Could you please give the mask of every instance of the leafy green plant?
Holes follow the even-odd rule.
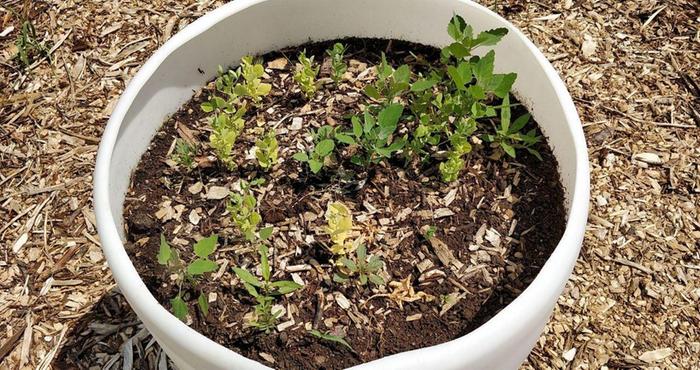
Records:
[[[274,129],[270,129],[265,134],[262,139],[256,141],[255,156],[260,166],[264,169],[269,169],[277,162],[279,149],[277,140],[276,139]]]
[[[346,46],[341,43],[335,43],[331,49],[326,50],[326,54],[330,57],[331,63],[332,72],[331,77],[336,84],[338,84],[347,70],[347,65],[344,60],[344,55],[347,49]]]
[[[343,283],[348,281],[354,276],[356,276],[360,285],[366,285],[368,281],[380,287],[385,284],[384,280],[377,274],[381,270],[384,264],[382,260],[374,254],[367,259],[366,248],[365,244],[360,244],[356,251],[356,258],[352,260],[346,257],[342,257],[338,260],[339,270],[333,277],[334,281]]]
[[[254,308],[253,317],[249,324],[264,332],[268,332],[273,329],[278,320],[281,315],[281,311],[273,311],[273,307],[276,297],[294,292],[303,287],[292,281],[283,280],[271,281],[271,277],[272,273],[268,255],[268,246],[261,244],[258,250],[260,256],[262,281],[246,270],[241,268],[235,267],[233,269],[235,273],[241,281],[247,292],[255,299],[257,303]]]
[[[457,59],[462,59],[471,56],[473,49],[482,46],[488,46],[497,44],[509,31],[505,28],[497,28],[481,32],[475,38],[473,28],[460,16],[455,14],[448,24],[447,31],[450,37],[455,41],[442,50],[442,54],[443,58],[448,58],[453,57]]]
[[[175,162],[189,172],[193,168],[195,164],[194,159],[196,152],[196,147],[192,144],[186,140],[182,139],[177,139],[172,157]]]
[[[358,144],[364,152],[354,155],[351,159],[353,163],[364,166],[377,163],[386,158],[390,158],[392,154],[402,149],[405,145],[407,140],[406,136],[398,138],[393,138],[396,131],[404,109],[401,104],[395,103],[388,105],[381,110],[376,117],[367,109],[364,114],[363,121],[357,116],[352,116],[352,131],[344,134],[336,134],[336,140],[351,145]]]
[[[312,136],[315,143],[313,150],[309,152],[299,152],[293,155],[293,158],[301,162],[308,163],[310,170],[315,174],[319,173],[326,163],[326,158],[331,156],[336,145],[334,140],[335,136],[335,129],[329,125],[325,125],[318,129],[318,131],[312,131]]]
[[[365,85],[364,93],[372,99],[392,102],[395,97],[400,95],[409,89],[411,73],[410,68],[406,65],[402,65],[395,69],[387,62],[386,55],[382,53],[380,65],[376,66],[377,72],[377,79],[374,84]]]
[[[251,241],[255,240],[255,234],[258,226],[262,220],[261,216],[257,211],[257,201],[250,188],[251,184],[243,180],[240,180],[241,193],[231,192],[229,198],[227,209],[230,213],[233,221],[244,236],[246,240]]]
[[[542,137],[537,134],[537,129],[533,128],[526,133],[521,132],[530,120],[530,114],[528,113],[522,115],[511,123],[511,108],[509,95],[505,95],[501,107],[500,127],[495,127],[495,134],[487,134],[484,136],[485,140],[494,144],[494,146],[500,147],[509,157],[516,158],[516,149],[524,149],[542,161],[540,153],[534,147],[537,143],[541,141]]]
[[[353,351],[353,349],[347,341],[343,337],[331,334],[330,332],[323,333],[315,329],[313,329],[308,332],[313,336],[327,341],[338,343],[344,346]]]
[[[298,84],[300,88],[305,95],[307,99],[313,98],[318,88],[316,78],[321,67],[315,65],[313,56],[310,58],[306,56],[305,51],[303,51],[299,54],[298,59],[299,63],[293,77],[294,81]]]
[[[169,245],[164,235],[161,234],[159,251],[157,257],[158,263],[167,267],[170,272],[177,275],[178,292],[176,296],[170,300],[173,314],[179,319],[184,321],[188,313],[188,306],[183,297],[182,287],[184,283],[196,284],[204,274],[213,272],[218,269],[218,264],[209,258],[215,251],[218,240],[218,236],[214,234],[206,238],[200,240],[193,245],[193,251],[196,257],[193,261],[186,265],[184,264],[176,250]],[[208,300],[204,292],[200,292],[197,300],[199,308],[203,315],[207,317],[209,309]]]
[[[455,123],[455,132],[450,133],[449,137],[449,141],[451,148],[449,152],[447,161],[440,163],[439,170],[443,181],[448,183],[457,180],[459,174],[465,165],[464,156],[471,152],[472,148],[469,139],[476,129],[476,121],[472,118],[464,118],[464,117]]]
[[[264,74],[264,68],[261,63],[256,63],[252,56],[246,56],[241,59],[241,64],[236,72],[232,76],[242,77],[243,81],[236,83],[233,87],[233,96],[240,97],[248,97],[254,105],[258,105],[262,101],[262,97],[268,95],[271,90],[271,85],[261,81]]]
[[[210,134],[210,144],[219,160],[231,170],[235,169],[237,165],[235,161],[232,157],[232,151],[237,138],[242,134],[245,123],[242,117],[246,113],[245,105],[236,110],[230,105],[224,109],[215,114],[209,119],[212,130]]]

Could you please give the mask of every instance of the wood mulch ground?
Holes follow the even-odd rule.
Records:
[[[520,27],[545,53],[563,77],[579,109],[589,145],[592,176],[591,216],[581,256],[553,317],[522,369],[569,369],[627,368],[700,369],[700,251],[700,74],[700,6],[696,0],[663,1],[498,1],[484,2]],[[79,357],[98,368],[167,368],[167,360],[118,293],[100,249],[91,202],[91,178],[99,136],[120,93],[141,64],[173,33],[222,1],[173,0],[105,2],[85,1],[5,0],[0,8],[0,368],[16,369],[60,367],[61,359]],[[30,14],[40,39],[50,41],[50,59],[33,63],[29,72],[21,71],[12,59],[16,52],[14,42],[22,25],[7,8],[22,9],[23,2],[31,5]]]

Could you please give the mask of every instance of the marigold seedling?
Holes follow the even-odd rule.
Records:
[[[255,152],[255,156],[260,166],[264,169],[268,170],[277,162],[279,149],[274,129],[270,129],[265,134],[262,139],[256,141]]]
[[[170,300],[173,314],[179,319],[184,321],[188,313],[188,306],[184,299],[182,287],[184,283],[189,283],[195,286],[200,278],[205,274],[213,272],[218,269],[218,264],[209,258],[216,250],[216,246],[218,241],[218,236],[214,234],[206,238],[200,240],[193,245],[193,251],[196,258],[186,265],[181,260],[177,251],[170,246],[163,234],[161,234],[159,251],[157,255],[157,260],[159,264],[167,267],[170,272],[177,275],[178,292],[176,296]],[[203,291],[201,291],[197,300],[200,310],[204,316],[207,316],[209,311],[208,301]]]
[[[194,145],[183,139],[177,139],[176,141],[175,148],[173,154],[173,160],[180,166],[188,172],[195,166],[194,158],[196,154],[196,148]]]
[[[280,311],[273,311],[273,307],[276,297],[294,292],[303,287],[292,281],[283,280],[275,281],[271,281],[272,272],[268,254],[268,247],[262,243],[257,250],[260,256],[261,265],[262,281],[244,268],[233,267],[235,273],[241,281],[246,290],[257,302],[254,308],[253,316],[251,320],[248,324],[256,328],[261,331],[268,332],[273,329],[278,320],[281,315]]]
[[[299,63],[293,77],[294,81],[298,84],[300,88],[305,95],[307,99],[313,98],[318,88],[316,79],[320,69],[320,67],[315,65],[313,56],[310,58],[306,56],[305,51],[303,51],[299,54],[298,59]]]
[[[485,140],[494,144],[494,146],[499,147],[510,157],[516,158],[516,149],[524,149],[542,161],[541,154],[533,147],[541,141],[541,136],[537,134],[537,130],[533,128],[526,133],[521,132],[530,120],[530,114],[528,113],[522,115],[511,123],[511,108],[509,95],[506,95],[501,106],[501,117],[500,125],[496,128],[494,134],[487,134],[484,136]]]
[[[229,196],[229,201],[227,208],[231,215],[233,221],[247,241],[252,241],[255,239],[255,234],[258,225],[262,221],[262,217],[257,211],[257,200],[250,188],[251,183],[241,180],[240,185],[241,189],[241,193],[231,192]]]
[[[369,281],[378,286],[386,285],[384,281],[378,274],[384,266],[383,262],[378,256],[374,255],[367,257],[365,244],[360,244],[356,251],[356,258],[353,260],[346,257],[342,257],[338,260],[339,270],[333,277],[334,281],[344,283],[356,276],[360,285],[366,285]]]

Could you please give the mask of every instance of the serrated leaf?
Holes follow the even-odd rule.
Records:
[[[474,40],[472,44],[473,47],[480,46],[488,46],[497,44],[509,31],[505,28],[497,28],[481,32]]]
[[[394,81],[401,84],[405,84],[409,82],[410,78],[410,70],[409,66],[404,64],[404,65],[399,66],[394,72],[393,77],[394,77]]]
[[[172,250],[168,243],[163,234],[161,234],[160,239],[160,245],[159,252],[157,256],[158,263],[162,265],[167,265],[170,260],[172,256]]]
[[[237,276],[240,279],[244,282],[249,284],[255,287],[261,287],[262,283],[254,276],[248,271],[237,267],[233,267],[234,272]]]
[[[301,162],[306,162],[310,159],[309,158],[306,152],[297,152],[297,153],[293,155],[293,158]]]
[[[174,315],[181,321],[185,321],[188,313],[188,306],[179,294],[176,297],[170,300],[172,311]]]
[[[448,34],[456,41],[462,42],[466,37],[471,38],[471,26],[467,25],[464,19],[460,16],[455,14],[451,19],[448,25],[447,30]]]
[[[187,266],[187,273],[192,276],[196,276],[201,275],[205,273],[216,271],[218,268],[218,264],[215,262],[208,259],[198,258]]]
[[[328,156],[333,150],[335,146],[334,141],[331,139],[324,139],[319,142],[314,149],[314,153],[322,157]]]
[[[198,305],[204,317],[208,316],[209,309],[209,305],[208,300],[204,293],[200,291],[200,294],[198,298]]]
[[[193,247],[195,255],[199,257],[205,258],[212,254],[215,251],[218,240],[218,235],[213,234],[207,238],[202,239],[197,242]]]
[[[472,70],[474,75],[477,79],[478,83],[483,87],[488,87],[493,74],[495,54],[496,53],[492,50],[485,55],[479,59],[474,66]]]
[[[517,73],[510,73],[506,74],[501,74],[492,76],[492,80],[490,82],[490,88],[494,93],[497,97],[503,98],[509,93],[517,77]]]

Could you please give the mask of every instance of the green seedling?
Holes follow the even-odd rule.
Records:
[[[259,164],[263,169],[268,170],[275,164],[277,163],[279,147],[275,135],[274,128],[267,131],[262,139],[256,141],[255,156]]]
[[[219,160],[228,168],[232,170],[237,167],[236,163],[232,156],[233,147],[238,137],[242,134],[245,123],[242,117],[246,111],[245,105],[241,106],[237,111],[230,105],[215,114],[209,119],[212,130],[210,134],[210,144]]]
[[[299,63],[293,77],[294,81],[298,84],[300,88],[305,95],[307,99],[313,98],[318,88],[316,78],[321,67],[314,65],[314,57],[308,58],[303,50],[300,54],[299,54],[298,59]]]
[[[358,145],[363,149],[363,153],[357,154],[351,158],[352,162],[358,165],[365,166],[378,163],[384,159],[391,157],[393,153],[403,149],[407,141],[406,136],[399,138],[393,138],[398,127],[398,123],[403,113],[403,105],[394,103],[396,104],[390,104],[381,110],[376,117],[370,112],[371,108],[366,110],[362,120],[357,116],[352,116],[352,131],[344,134],[336,134],[336,140],[349,145]]]
[[[366,95],[373,99],[383,101],[392,102],[395,97],[399,96],[410,88],[410,82],[411,72],[408,65],[402,65],[395,69],[387,63],[386,55],[382,53],[380,65],[376,66],[377,72],[377,81],[373,84],[365,86],[364,91]]]
[[[378,286],[386,285],[384,281],[378,274],[384,266],[383,262],[378,256],[374,255],[368,258],[367,257],[365,244],[360,244],[356,251],[356,258],[352,260],[346,257],[341,257],[338,261],[339,271],[333,275],[334,281],[344,283],[350,280],[353,276],[357,276],[358,281],[360,285],[366,285],[369,281]]]
[[[218,236],[214,234],[197,242],[193,246],[193,251],[196,258],[186,266],[180,258],[178,252],[169,245],[164,235],[161,234],[159,251],[157,256],[157,260],[160,265],[166,266],[171,273],[177,275],[178,292],[176,296],[170,300],[172,311],[175,316],[180,320],[185,321],[188,311],[188,306],[183,297],[184,297],[182,290],[184,282],[194,285],[206,274],[218,270],[218,264],[209,258],[215,251],[218,240]],[[197,301],[199,309],[204,316],[207,316],[209,309],[208,300],[204,292],[200,291]]]
[[[464,156],[471,152],[472,148],[469,139],[476,129],[476,121],[472,118],[463,118],[456,122],[454,132],[451,132],[449,136],[450,149],[447,161],[439,164],[439,170],[443,181],[449,183],[457,180],[460,172],[464,169],[465,165]]]
[[[537,134],[537,129],[533,128],[526,133],[522,133],[522,131],[530,120],[530,113],[524,114],[511,123],[511,108],[509,94],[502,101],[500,126],[495,127],[495,134],[486,134],[484,137],[485,141],[493,143],[493,146],[501,148],[509,157],[516,158],[516,149],[524,149],[542,161],[540,153],[533,147],[541,141],[542,137]]]
[[[348,239],[353,227],[352,214],[349,208],[341,202],[333,202],[328,204],[325,216],[327,223],[325,230],[330,237],[332,244],[330,251],[336,255],[343,255],[349,252],[353,247],[353,243]]]
[[[273,307],[276,297],[294,292],[303,287],[292,281],[283,280],[275,281],[271,281],[271,268],[268,256],[268,246],[261,244],[258,251],[260,256],[262,280],[261,280],[245,269],[234,267],[233,269],[235,273],[241,281],[247,292],[255,299],[257,303],[254,308],[253,317],[249,324],[261,331],[268,332],[273,329],[282,313],[281,311],[273,311]]]
[[[326,50],[326,54],[330,57],[332,73],[331,77],[336,84],[338,84],[347,70],[347,65],[344,60],[344,55],[347,49],[346,46],[341,43],[335,43],[331,49]]]
[[[247,56],[242,58],[241,64],[237,73],[238,76],[242,77],[243,81],[234,85],[233,92],[236,97],[247,97],[255,106],[259,105],[263,97],[269,94],[271,90],[271,85],[267,83],[263,83],[261,78],[264,76],[264,69],[261,63],[255,63],[251,56]]]
[[[194,157],[196,154],[196,148],[194,145],[183,139],[177,139],[176,141],[175,148],[173,154],[173,159],[179,166],[183,168],[188,172],[195,166]]]
[[[314,329],[309,331],[312,336],[328,341],[338,343],[348,348],[349,350],[354,351],[350,345],[343,337],[331,334],[330,332],[323,333],[318,330]]]
[[[34,62],[40,58],[45,57],[50,59],[49,48],[43,43],[38,40],[36,30],[32,22],[27,18],[22,23],[19,33],[15,42],[17,49],[17,53],[16,57],[25,69],[30,67]],[[16,12],[12,11],[16,16],[20,17]]]
[[[312,136],[315,143],[314,149],[309,152],[299,152],[293,155],[293,158],[301,162],[308,163],[310,170],[315,174],[319,173],[326,163],[326,159],[331,156],[336,145],[334,140],[335,136],[335,129],[329,125],[325,125],[318,129],[318,131],[312,131]]]
[[[505,28],[498,28],[485,31],[480,33],[475,38],[473,29],[460,15],[454,15],[448,24],[447,31],[449,36],[455,41],[442,50],[442,55],[444,59],[453,58],[460,60],[472,56],[472,49],[482,46],[487,46],[496,45],[509,31]]]
[[[261,216],[257,211],[257,201],[250,188],[251,184],[241,179],[240,185],[241,189],[240,193],[230,192],[227,208],[231,215],[233,221],[247,241],[251,241],[255,240],[255,234],[258,226],[262,220]]]

